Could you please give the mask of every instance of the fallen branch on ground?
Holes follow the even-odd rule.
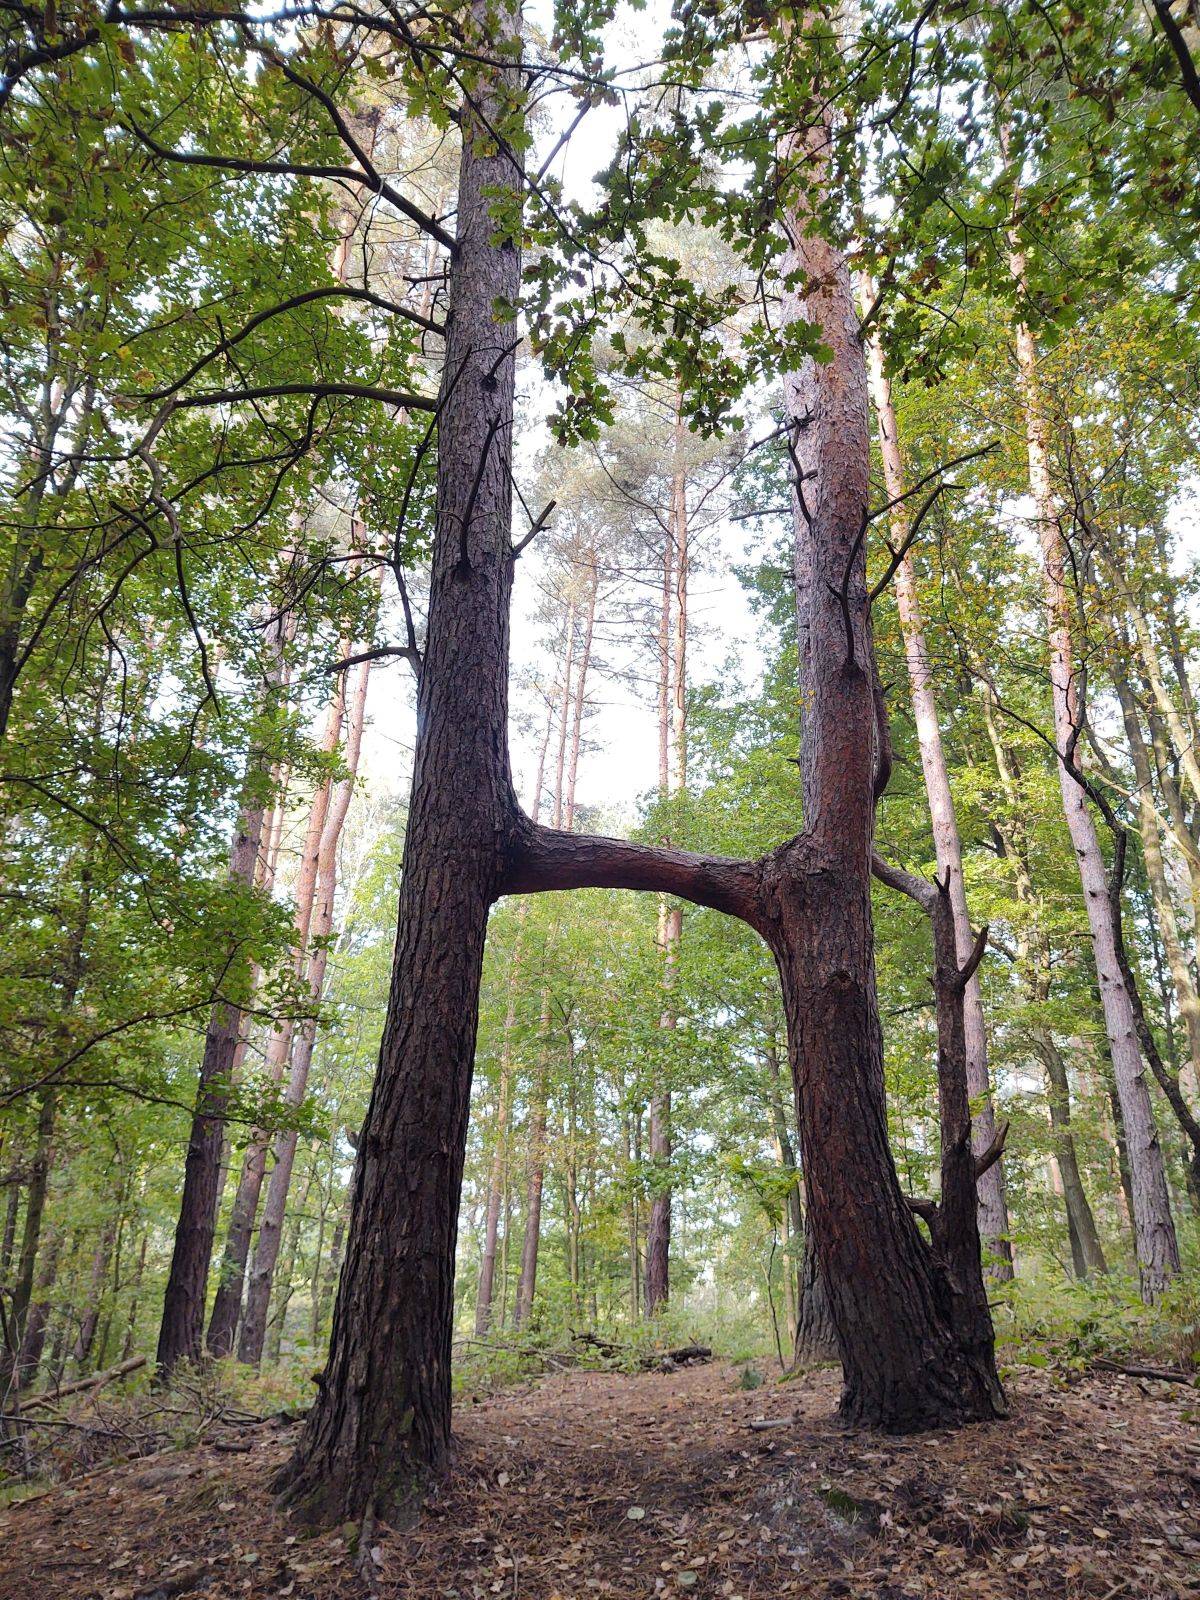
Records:
[[[80,1379],[25,1401],[20,1408],[23,1413],[40,1406],[55,1405],[62,1399],[71,1395],[94,1390],[143,1368],[147,1363],[146,1355],[131,1358],[104,1372],[85,1379]]]
[[[1094,1368],[1138,1378],[1149,1378],[1163,1381],[1193,1384],[1198,1374],[1179,1370],[1146,1365],[1121,1363],[1103,1358],[1095,1358],[1092,1364]]]

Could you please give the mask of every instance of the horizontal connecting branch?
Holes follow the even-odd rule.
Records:
[[[511,847],[500,891],[505,894],[533,893],[594,887],[648,891],[676,896],[698,905],[733,915],[761,930],[764,919],[762,865],[758,862],[703,855],[600,836],[578,835],[538,825],[523,817]]]

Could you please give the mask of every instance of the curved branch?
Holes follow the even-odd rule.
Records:
[[[975,1157],[975,1176],[977,1182],[1004,1154],[1011,1123],[1007,1118],[1000,1122],[992,1139],[986,1150]]]
[[[177,409],[233,404],[268,398],[307,395],[322,398],[342,397],[371,399],[403,409],[432,412],[437,409],[437,400],[432,397],[370,385],[351,383],[314,383],[292,382],[241,389],[216,390],[188,396],[174,402]],[[130,395],[131,402],[142,397]]]
[[[456,239],[434,219],[427,216],[373,170],[368,172],[334,164],[299,163],[175,150],[160,144],[132,119],[127,126],[137,139],[159,158],[179,164],[232,172],[245,175],[251,174],[305,177],[358,184],[376,193],[453,255],[457,248]]]
[[[535,824],[524,816],[512,843],[499,891],[505,895],[598,887],[640,890],[672,895],[732,915],[763,931],[762,863],[700,854],[599,836],[578,835]]]
[[[888,862],[877,852],[873,852],[871,866],[873,876],[887,886],[911,898],[931,917],[936,907],[938,891],[932,883]]]
[[[184,373],[167,387],[149,392],[142,397],[149,401],[167,399],[177,394],[206,366],[228,352],[266,322],[278,316],[312,303],[331,298],[346,299],[368,304],[408,320],[427,331],[443,336],[444,330],[441,325],[415,311],[368,290],[342,285],[328,285],[304,292],[263,310],[248,320],[237,332],[222,339],[212,350],[196,359]]]

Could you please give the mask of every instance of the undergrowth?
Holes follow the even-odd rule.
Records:
[[[25,1402],[30,1411],[0,1434],[0,1507],[108,1462],[194,1446],[279,1417],[298,1417],[312,1404],[315,1363],[297,1356],[260,1372],[230,1360],[180,1372],[164,1387],[152,1386],[146,1369],[121,1383],[55,1403]],[[1029,1274],[1019,1284],[993,1289],[992,1301],[1001,1370],[1029,1367],[1054,1369],[1067,1381],[1099,1360],[1150,1363],[1200,1377],[1200,1294],[1194,1284],[1179,1282],[1154,1308],[1143,1305],[1132,1280],[1115,1274],[1086,1283]],[[482,1340],[466,1334],[455,1341],[454,1388],[460,1404],[552,1373],[578,1370],[644,1374],[666,1352],[697,1344],[712,1349],[713,1358],[737,1369],[731,1381],[747,1389],[781,1377],[773,1330],[751,1314],[674,1306],[652,1321],[597,1329],[542,1325],[519,1333],[498,1329]]]

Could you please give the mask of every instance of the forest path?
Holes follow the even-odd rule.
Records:
[[[833,1421],[838,1387],[833,1372],[745,1391],[734,1368],[713,1363],[663,1375],[566,1372],[460,1409],[458,1464],[450,1483],[429,1501],[415,1533],[378,1533],[373,1585],[367,1586],[338,1532],[311,1539],[273,1507],[266,1485],[296,1431],[263,1425],[232,1438],[246,1453],[222,1453],[215,1443],[98,1470],[0,1516],[0,1600],[154,1600],[196,1595],[208,1600],[354,1600],[371,1592],[420,1600],[588,1600],[592,1597],[826,1597],[1089,1600],[1200,1595],[1200,1437],[1192,1421],[1195,1390],[1097,1373],[1065,1385],[1052,1374],[1025,1369],[1009,1381],[1014,1416],[1009,1423],[902,1440],[844,1431]],[[755,1431],[754,1419],[787,1419],[787,1426]]]

